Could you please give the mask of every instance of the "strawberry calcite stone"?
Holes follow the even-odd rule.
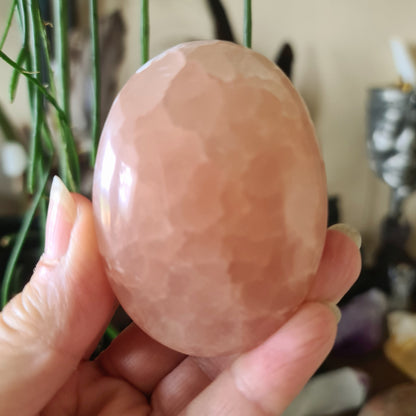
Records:
[[[133,321],[152,337],[171,348],[193,355],[212,356],[237,352],[253,347],[273,332],[287,320],[304,300],[318,266],[323,248],[326,224],[326,186],[324,168],[311,122],[302,100],[289,81],[273,63],[254,51],[228,42],[209,41],[187,43],[174,47],[143,66],[127,83],[116,98],[103,130],[94,176],[93,201],[100,250],[105,258],[110,282],[121,304]]]

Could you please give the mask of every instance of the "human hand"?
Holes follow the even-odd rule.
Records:
[[[58,179],[54,179],[47,224],[45,250],[30,281],[23,290],[8,303],[0,315],[0,415],[102,415],[207,415],[223,416],[278,415],[282,413],[323,361],[332,347],[336,333],[337,311],[330,305],[337,302],[354,282],[360,270],[360,254],[354,242],[339,230],[329,230],[320,267],[306,301],[286,324],[259,346],[239,356],[204,358],[186,356],[159,344],[132,324],[94,361],[87,361],[116,309],[117,302],[106,279],[102,260],[98,252],[91,203],[80,195],[69,194]]]

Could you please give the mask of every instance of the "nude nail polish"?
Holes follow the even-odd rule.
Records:
[[[65,255],[68,248],[72,230],[76,217],[76,205],[70,193],[60,178],[55,176],[52,183],[47,217],[45,245],[45,254],[48,259],[58,259]]]
[[[328,229],[335,230],[341,232],[349,237],[357,246],[359,248],[361,247],[362,241],[361,234],[353,227],[347,224],[342,223],[338,223],[338,224],[333,225]]]

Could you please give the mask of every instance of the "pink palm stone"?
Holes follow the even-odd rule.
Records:
[[[193,355],[212,356],[242,351],[256,345],[282,325],[304,300],[319,263],[324,244],[326,223],[326,184],[323,164],[311,122],[302,100],[289,81],[273,63],[254,51],[228,42],[210,41],[186,43],[172,48],[141,68],[126,84],[113,104],[102,134],[94,177],[93,200],[100,249],[105,259],[110,282],[121,304],[137,325],[158,341],[174,349]]]

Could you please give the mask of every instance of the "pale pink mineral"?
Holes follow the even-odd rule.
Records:
[[[302,101],[290,82],[273,63],[254,51],[227,42],[209,41],[183,44],[169,50],[140,69],[126,84],[115,101],[103,130],[94,177],[93,201],[100,249],[106,260],[109,279],[121,304],[137,325],[158,341],[187,354],[210,356],[240,351],[254,346],[278,328],[304,300],[319,262],[324,243],[326,222],[326,185],[323,164],[310,119]]]

